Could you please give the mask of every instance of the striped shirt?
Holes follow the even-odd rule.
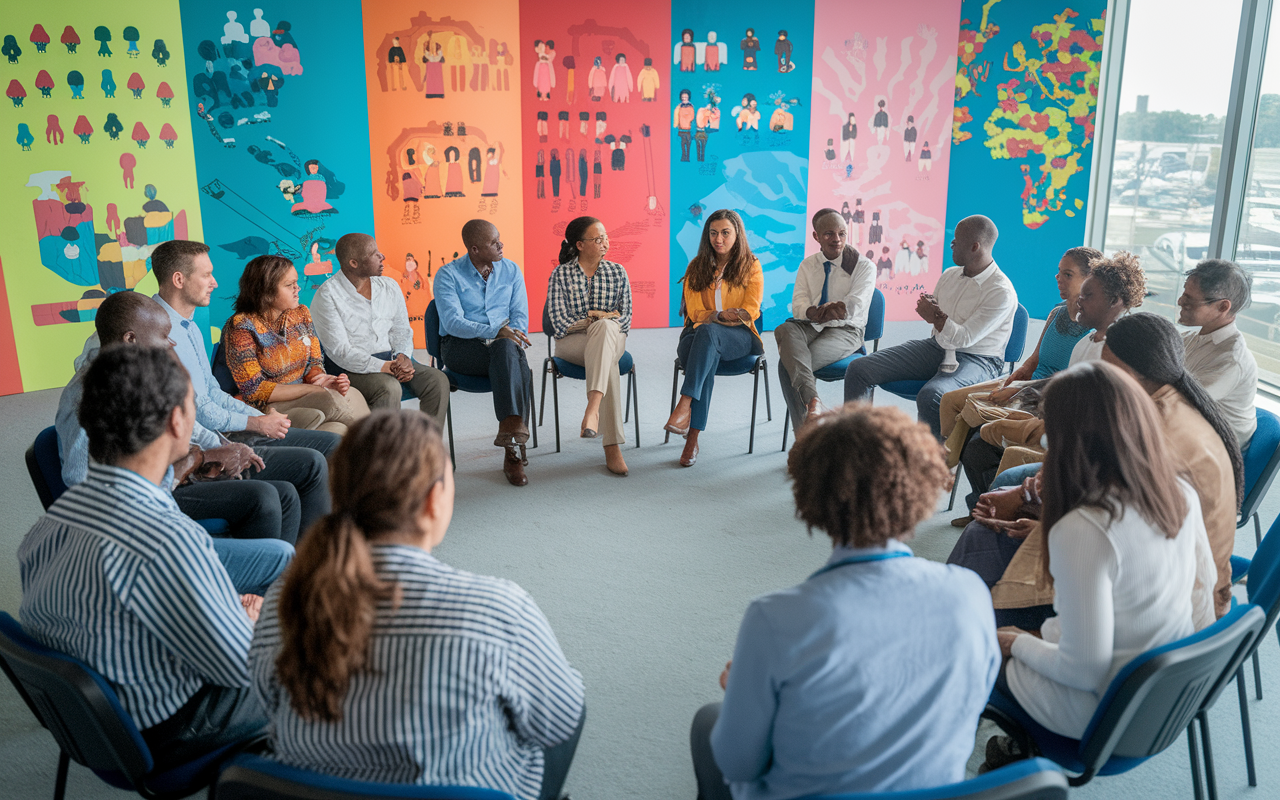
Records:
[[[569,665],[544,615],[529,595],[510,581],[467,573],[447,566],[419,548],[401,545],[373,545],[374,566],[381,580],[398,582],[403,596],[398,610],[383,602],[377,610],[366,669],[352,676],[338,723],[304,719],[294,710],[274,668],[282,645],[278,609],[280,582],[269,591],[255,633],[249,659],[253,687],[268,713],[274,758],[286,764],[349,779],[407,784],[480,786],[504,791],[524,800],[535,800],[540,794],[545,749],[570,738],[585,708],[582,676]]]
[[[79,658],[105,677],[140,730],[169,719],[204,683],[239,688],[249,684],[246,662],[253,629],[206,531],[183,514],[169,494],[135,472],[91,462],[86,480],[64,493],[28,533],[17,551],[23,590],[19,616],[26,632],[48,647]]]
[[[588,311],[619,312],[618,320],[624,333],[629,332],[632,313],[631,287],[624,267],[611,261],[602,260],[592,278],[588,280],[576,256],[572,261],[559,265],[550,276],[547,299],[549,315],[556,338],[563,338],[571,325],[588,317]]]
[[[259,315],[234,314],[223,328],[223,339],[228,367],[240,390],[240,398],[261,410],[266,408],[277,384],[301,384],[311,371],[324,372],[323,356],[310,313],[305,305],[281,313],[272,324]]]

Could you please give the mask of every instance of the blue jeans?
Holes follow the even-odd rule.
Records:
[[[678,342],[677,356],[686,373],[680,393],[692,399],[690,428],[701,431],[706,429],[715,374],[722,361],[732,361],[754,354],[763,354],[763,345],[746,326],[728,326],[709,322],[692,329],[686,329]]]
[[[1020,486],[1026,478],[1036,475],[1042,467],[1042,463],[1030,463],[1011,468],[998,474],[992,482],[988,491],[1015,486]]]
[[[212,538],[213,545],[238,594],[249,594],[264,595],[274,580],[281,575],[292,559],[294,552],[293,545],[279,539],[244,539]]]
[[[918,420],[929,425],[935,437],[941,438],[939,412],[941,397],[945,392],[997,378],[1005,365],[1002,357],[979,356],[961,352],[956,353],[958,368],[952,373],[941,373],[939,369],[945,352],[933,338],[910,341],[855,360],[846,369],[844,398],[846,402],[867,400],[873,387],[897,381],[927,381],[916,397]]]

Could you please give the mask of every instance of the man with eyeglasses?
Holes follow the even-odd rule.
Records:
[[[441,356],[448,369],[466,375],[490,379],[494,409],[499,426],[494,445],[505,449],[503,472],[513,486],[527,485],[525,446],[530,434],[525,421],[531,412],[532,376],[524,351],[530,345],[528,300],[522,273],[516,263],[503,257],[503,245],[498,228],[488,221],[476,219],[464,224],[461,234],[467,254],[439,269],[434,283],[435,301],[440,318]]]
[[[1236,315],[1251,304],[1251,277],[1237,264],[1224,260],[1214,259],[1201,262],[1187,274],[1183,292],[1178,301],[1179,311],[1178,324],[1200,328],[1182,334],[1186,348],[1185,367],[1219,404],[1236,434],[1242,450],[1246,448],[1256,428],[1257,363],[1235,323]]]

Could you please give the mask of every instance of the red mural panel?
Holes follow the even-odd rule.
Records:
[[[5,283],[2,264],[0,264],[0,396],[22,393],[23,389],[16,350],[15,339],[11,322],[10,310]]]
[[[601,219],[611,238],[608,259],[626,266],[633,289],[633,327],[666,327],[668,323],[668,214],[663,202],[669,195],[670,1],[652,5],[601,7],[540,0],[521,0],[520,9],[521,98],[523,167],[525,270],[533,329],[538,331],[550,273],[555,268],[566,223],[585,214]]]

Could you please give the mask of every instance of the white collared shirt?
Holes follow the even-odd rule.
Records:
[[[389,277],[377,276],[371,278],[371,298],[365,300],[344,273],[337,271],[317,290],[310,306],[313,324],[329,358],[345,371],[357,374],[370,374],[380,372],[385,361],[371,354],[388,352],[412,356],[414,340],[403,295],[397,282]]]
[[[1235,432],[1242,449],[1247,445],[1256,429],[1256,413],[1255,406],[1258,377],[1256,360],[1234,322],[1208,334],[1192,331],[1182,334],[1186,350],[1185,365],[1188,372],[1200,382],[1212,398],[1219,403],[1226,418]]]
[[[846,272],[841,265],[841,259],[833,260],[829,278],[825,274],[824,265],[828,260],[820,251],[805,258],[798,267],[794,288],[791,313],[794,319],[808,322],[805,316],[808,309],[819,304],[824,279],[827,279],[827,302],[843,301],[846,307],[846,315],[842,318],[820,323],[809,322],[816,331],[830,327],[847,327],[865,330],[871,301],[875,287],[875,264],[863,256],[859,256],[852,274]]]
[[[975,277],[965,276],[963,267],[955,266],[944,271],[936,286],[934,295],[939,306],[948,318],[941,332],[934,330],[930,333],[944,350],[953,350],[974,355],[1003,358],[1011,334],[1018,301],[1015,288],[993,260],[990,265]]]

